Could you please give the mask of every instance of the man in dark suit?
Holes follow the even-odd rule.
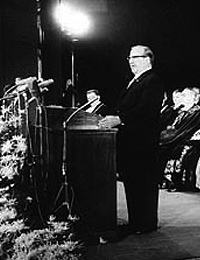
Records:
[[[126,196],[128,212],[129,223],[126,227],[127,233],[134,233],[138,234],[150,232],[156,230],[158,226],[158,183],[159,179],[158,168],[158,156],[160,129],[160,113],[164,92],[164,88],[163,83],[153,70],[154,55],[150,48],[142,45],[132,46],[128,59],[131,70],[134,75],[128,86],[121,94],[115,110],[115,115],[109,115],[100,121],[100,126],[108,128],[115,127],[119,127],[117,143],[118,171],[122,177],[124,184]]]
[[[108,112],[108,107],[101,101],[101,97],[99,91],[96,89],[91,89],[86,92],[86,93],[87,100],[89,101],[96,100],[90,104],[90,105],[86,110],[86,112],[93,113],[95,113],[99,115],[105,116]]]

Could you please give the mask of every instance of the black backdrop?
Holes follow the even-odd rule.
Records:
[[[7,0],[2,0],[0,8],[0,53],[1,67],[0,76],[1,90],[5,84],[6,85],[12,83],[16,77],[26,77],[32,75],[36,75],[37,71],[37,54],[37,43],[36,20],[36,12],[35,1],[33,0],[28,1],[24,0],[19,1]]]
[[[104,101],[112,105],[115,101],[119,92],[124,86],[131,76],[126,59],[130,45],[140,43],[149,45],[154,50],[156,57],[156,68],[166,81],[167,88],[172,89],[179,86],[192,85],[200,85],[199,61],[200,57],[199,22],[200,4],[199,0],[169,0],[165,1],[151,0],[100,0],[82,0],[81,2],[89,12],[92,18],[93,28],[90,34],[79,40],[75,47],[75,57],[77,102],[84,102],[85,91],[90,88],[98,88],[102,94]],[[1,89],[18,77],[37,76],[37,50],[38,46],[36,22],[36,0],[1,0],[0,33],[0,77]],[[70,55],[71,45],[70,39],[60,31],[52,15],[54,4],[60,2],[57,0],[42,0],[42,22],[44,34],[44,40],[42,46],[43,78],[52,78],[56,81],[45,95],[45,103],[50,104],[70,105],[70,90],[68,89],[63,99],[66,86],[66,81],[71,75]],[[67,1],[73,3],[78,1],[73,0]]]

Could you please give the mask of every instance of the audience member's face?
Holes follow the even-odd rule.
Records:
[[[182,93],[178,91],[174,91],[176,92],[173,92],[172,97],[175,108],[178,108],[182,103],[183,105],[182,94]]]
[[[184,110],[188,110],[189,109],[195,104],[196,104],[196,94],[194,93],[195,92],[189,89],[184,89],[182,93],[183,99]]]
[[[146,69],[149,64],[149,57],[144,54],[144,52],[143,48],[137,47],[133,47],[131,50],[128,58],[130,67],[132,72],[135,74],[139,73],[144,70]]]

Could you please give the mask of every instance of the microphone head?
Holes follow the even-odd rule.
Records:
[[[72,80],[70,79],[68,79],[66,83],[67,86],[68,84],[68,86],[72,85]]]
[[[52,79],[47,79],[49,80],[45,80],[43,81],[38,83],[38,86],[42,88],[54,83],[54,80]]]

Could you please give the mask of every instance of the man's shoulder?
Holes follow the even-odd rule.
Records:
[[[156,88],[157,87],[158,87],[164,90],[165,88],[165,83],[162,77],[154,71],[152,70],[150,71],[149,71],[145,73],[141,76],[140,80],[138,80],[138,84],[140,81],[142,84],[151,86]]]
[[[156,72],[152,69],[151,69],[149,70],[148,70],[142,73],[136,80],[137,82],[144,81],[157,80],[161,80],[161,79]]]

